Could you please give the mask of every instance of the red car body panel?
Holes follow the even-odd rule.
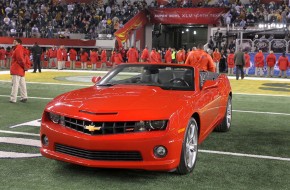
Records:
[[[50,140],[48,145],[42,145],[41,154],[49,158],[72,163],[91,167],[110,168],[125,168],[151,170],[163,170],[168,171],[173,170],[178,167],[180,161],[180,157],[185,130],[191,117],[195,114],[199,117],[199,144],[203,141],[223,119],[225,115],[228,97],[231,92],[229,81],[225,75],[220,75],[214,83],[206,89],[200,89],[199,69],[194,69],[195,81],[194,79],[195,89],[190,91],[168,90],[164,90],[155,86],[119,85],[110,87],[94,86],[70,92],[59,96],[52,101],[47,105],[43,114],[41,128],[41,138],[44,134]],[[119,134],[93,135],[83,133],[52,122],[48,116],[48,112],[87,121],[113,121],[117,122],[124,121],[168,120],[167,128],[165,130],[140,132]],[[84,150],[95,151],[138,151],[142,157],[142,161],[102,160],[92,160],[58,152],[55,150],[56,144],[59,144]],[[163,158],[158,158],[154,155],[153,150],[157,145],[161,145],[167,148],[168,154]]]

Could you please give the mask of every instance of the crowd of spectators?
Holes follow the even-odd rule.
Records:
[[[51,38],[69,38],[70,34],[77,33],[86,34],[87,39],[96,39],[100,33],[105,34],[111,34],[120,28],[134,15],[140,10],[147,6],[146,1],[136,1],[132,3],[128,0],[124,0],[121,4],[116,3],[116,1],[111,0],[104,5],[103,0],[94,0],[91,4],[79,3],[62,3],[62,1],[44,0],[0,0],[0,36],[30,37]]]

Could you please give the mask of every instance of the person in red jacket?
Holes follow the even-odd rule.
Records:
[[[66,52],[63,45],[61,45],[57,51],[57,66],[58,70],[62,70],[64,65],[64,63],[66,59]]]
[[[287,78],[287,70],[290,65],[289,62],[288,58],[285,54],[285,52],[283,52],[281,56],[280,56],[278,60],[278,64],[280,72],[279,73],[279,77],[282,77],[282,75],[285,77],[283,78]],[[282,74],[284,73],[284,75]]]
[[[103,49],[101,53],[101,69],[106,67],[107,63],[107,54],[105,49]]]
[[[115,51],[114,55],[113,53],[114,59],[114,67],[117,65],[121,65],[119,64],[123,63],[123,59],[121,54],[120,51],[116,50],[118,51]]]
[[[17,99],[18,89],[20,89],[20,101],[24,103],[27,101],[27,91],[25,79],[25,71],[28,70],[27,65],[27,61],[26,57],[29,57],[26,54],[22,45],[22,41],[20,39],[16,39],[12,42],[15,47],[12,56],[12,63],[10,69],[10,73],[12,77],[12,88],[11,92],[10,101],[12,103],[16,103]]]
[[[80,50],[80,57],[81,65],[81,69],[87,69],[87,63],[89,55],[88,54],[82,47]]]
[[[148,62],[149,60],[149,52],[147,46],[146,46],[142,52],[141,58],[141,62]]]
[[[6,51],[4,47],[0,47],[0,68],[5,68],[5,61]]]
[[[48,50],[48,67],[49,69],[52,68],[52,64],[54,61],[55,66],[57,63],[57,51],[54,45],[53,47]]]
[[[164,59],[165,57],[165,63],[171,63],[172,61],[171,48],[169,47],[165,54]],[[152,60],[151,61],[152,63]]]
[[[158,59],[158,55],[157,54],[159,53],[157,53],[155,48],[152,48],[150,55],[150,62],[153,63],[158,63],[159,62]]]
[[[11,65],[12,55],[12,50],[9,46],[6,50],[6,68],[8,68],[9,69]]]
[[[158,63],[162,63],[162,59],[161,50],[159,50],[158,49],[157,54]]]
[[[274,51],[270,51],[269,55],[266,57],[267,72],[267,76],[269,77],[273,77],[274,73],[274,67],[276,63],[276,57],[273,52]]]
[[[75,65],[77,57],[77,51],[73,48],[72,47],[69,51],[70,65],[70,69],[75,69]]]
[[[219,64],[221,57],[221,53],[220,53],[218,48],[216,48],[212,55],[213,55],[213,60],[215,64],[216,68],[216,72],[219,73]]]
[[[92,49],[90,53],[90,59],[92,66],[92,70],[96,70],[96,65],[98,61],[98,54],[96,50],[94,49]]]
[[[227,57],[228,70],[228,74],[229,76],[235,74],[233,72],[235,65],[234,57],[234,53],[231,49],[230,55],[229,53]]]
[[[259,75],[258,74],[258,71],[261,77],[264,75],[263,69],[264,67],[264,53],[263,55],[262,50],[258,50],[260,51],[255,55],[254,59],[255,65],[255,76]]]
[[[184,64],[185,60],[185,50],[182,48],[180,48],[176,55],[176,59],[178,64]]]
[[[250,56],[246,50],[244,55],[245,59],[245,66],[244,67],[246,76],[248,76],[248,74],[250,66]]]
[[[128,63],[137,63],[138,61],[138,52],[137,50],[133,45],[127,52]]]

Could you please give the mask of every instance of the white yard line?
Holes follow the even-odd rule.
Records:
[[[38,136],[39,138],[40,134],[31,133],[23,132],[9,131],[4,130],[0,130],[0,133],[15,134],[23,135],[32,136]]]
[[[226,155],[242,157],[258,158],[263,159],[276,160],[285,161],[290,161],[290,158],[277,157],[261,155],[247,154],[238,153],[228,152],[219,151],[205,150],[199,150],[199,152],[206,153],[215,154]]]
[[[290,114],[288,113],[284,113],[270,112],[266,112],[252,111],[237,110],[231,110],[234,112],[249,113],[262,114],[277,115],[283,115],[290,116]]]
[[[234,97],[235,95],[239,95],[254,96],[263,96],[278,97],[290,97],[290,95],[282,95],[268,94],[256,94],[242,93],[233,93]]]

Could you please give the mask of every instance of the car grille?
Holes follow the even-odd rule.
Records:
[[[56,144],[55,147],[55,151],[58,152],[81,158],[92,160],[98,160],[117,161],[141,161],[143,160],[141,155],[140,152],[136,151],[93,151],[76,148],[59,144]]]
[[[65,118],[65,126],[80,132],[92,135],[96,135],[113,134],[118,134],[134,132],[138,131],[139,127],[135,124],[138,122],[95,122],[82,120],[66,117]],[[91,129],[87,128],[89,127],[93,128]]]

